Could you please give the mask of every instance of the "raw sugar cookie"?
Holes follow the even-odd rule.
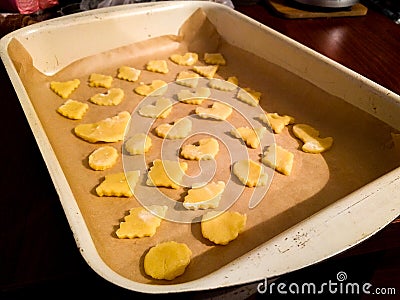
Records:
[[[211,105],[213,106],[205,108],[203,107],[198,107],[195,109],[195,113],[202,118],[208,119],[209,118],[217,120],[225,120],[231,115],[232,111],[232,107],[228,104],[227,104],[220,102],[216,101]]]
[[[152,60],[148,62],[146,66],[146,70],[153,72],[161,73],[165,74],[169,72],[168,66],[166,60]]]
[[[119,156],[118,151],[114,147],[110,146],[106,145],[108,146],[102,146],[93,151],[89,156],[88,159],[89,166],[94,170],[104,170],[113,167],[116,163]]]
[[[115,231],[118,238],[123,239],[127,238],[131,239],[136,238],[151,237],[155,234],[157,229],[161,224],[162,220],[165,216],[168,206],[152,205],[145,207],[136,207],[129,210],[129,215],[124,217],[124,221],[120,222],[119,228]]]
[[[211,78],[208,84],[211,88],[223,91],[233,91],[237,88],[237,84],[236,84],[232,82],[219,79],[215,78]]]
[[[155,129],[156,135],[162,138],[173,139],[181,139],[187,137],[190,133],[192,129],[192,121],[188,118],[181,118],[177,120],[172,124],[170,124],[166,123],[158,125]]]
[[[236,212],[227,211],[215,216],[217,212],[209,212],[204,215],[201,224],[201,230],[203,237],[211,241],[216,244],[225,245],[237,238],[239,234],[243,232],[246,224],[247,219],[247,215]]]
[[[89,86],[94,87],[103,87],[108,89],[111,88],[112,83],[113,81],[113,77],[109,75],[100,74],[96,73],[92,73],[89,77]]]
[[[172,102],[169,98],[159,97],[155,103],[156,104],[151,104],[145,105],[139,109],[138,113],[142,116],[152,118],[158,118],[163,119],[165,118],[171,113],[172,109]]]
[[[187,104],[191,104],[198,105],[200,104],[211,95],[211,92],[209,88],[205,87],[198,87],[194,92],[190,92],[192,91],[186,89],[181,91],[177,93],[177,97],[179,101]]]
[[[235,85],[236,86],[238,86],[239,82],[238,78],[235,76],[231,76],[229,77],[228,77],[226,81]]]
[[[107,106],[116,105],[120,104],[124,98],[125,94],[124,95],[124,90],[120,88],[111,88],[105,93],[100,93],[96,94],[90,98],[90,101],[95,104],[103,106]]]
[[[202,138],[197,142],[193,144],[189,144],[182,146],[181,153],[182,157],[191,160],[205,160],[214,159],[219,151],[219,145],[218,141],[214,138],[210,137],[211,138]]]
[[[181,185],[183,177],[188,168],[188,164],[185,162],[180,162],[178,161],[155,159],[148,173],[148,178],[146,184],[149,186],[167,187],[169,188],[178,189]]]
[[[58,81],[51,81],[50,84],[50,89],[59,96],[63,98],[63,99],[67,99],[72,93],[74,91],[78,88],[80,84],[80,80],[78,79],[72,79],[74,80],[60,82]]]
[[[75,127],[74,131],[77,136],[87,141],[92,143],[101,142],[115,142],[123,140],[126,127],[130,119],[130,113],[126,111],[123,111],[112,117],[107,118],[94,123],[85,124],[81,124]]]
[[[333,137],[320,138],[319,135],[320,135],[319,131],[309,125],[305,124],[297,124],[293,126],[293,132],[295,136],[304,142],[302,149],[304,152],[311,153],[315,154],[324,152],[330,149],[333,143]]]
[[[244,127],[240,127],[232,130],[231,133],[234,137],[241,139],[246,143],[246,145],[254,149],[258,147],[263,136],[266,132],[266,127],[252,128],[245,126]]]
[[[185,86],[192,88],[196,88],[197,87],[200,76],[200,75],[194,72],[190,71],[182,71],[180,72],[179,72],[176,78],[176,83],[180,85]]]
[[[294,118],[286,115],[282,116],[277,113],[265,113],[267,114],[262,114],[258,117],[262,122],[268,125],[272,129],[274,133],[278,134],[281,133],[286,126],[294,123]]]
[[[166,241],[158,244],[150,249],[144,258],[144,269],[145,273],[153,278],[157,279],[172,280],[184,273],[191,260],[192,252],[186,244],[173,241]]]
[[[144,96],[152,96],[154,97],[161,96],[167,91],[167,87],[168,87],[166,82],[162,80],[156,79],[157,80],[153,80],[150,84],[142,84],[136,87],[134,90],[137,94]]]
[[[225,182],[221,181],[211,182],[203,186],[197,187],[193,187],[188,190],[188,194],[184,199],[183,206],[187,209],[195,210],[200,209],[209,209],[218,208],[219,204],[222,194],[225,189]]]
[[[172,54],[170,57],[171,61],[179,65],[186,66],[190,66],[194,64],[198,61],[198,54],[193,52],[188,52],[183,55],[179,54]]]
[[[138,80],[141,74],[141,70],[139,70],[135,68],[127,66],[121,66],[118,70],[117,78],[128,81],[133,82],[134,82]]]
[[[147,134],[143,133],[137,133],[127,139],[124,145],[126,151],[131,155],[143,154],[149,151],[150,148],[152,144],[152,140],[151,139]]]
[[[204,60],[207,64],[216,65],[226,65],[226,60],[222,54],[220,53],[205,53],[204,56]]]
[[[266,172],[264,167],[260,164],[250,159],[246,160],[241,160],[234,163],[233,168],[233,172],[240,181],[246,186],[251,187],[262,186],[266,185],[268,179],[268,175]]]
[[[139,179],[140,171],[136,170],[134,171],[122,172],[105,175],[105,179],[96,188],[96,192],[99,197],[105,196],[128,197],[134,196],[132,191],[136,185]]]
[[[272,168],[285,175],[289,176],[291,173],[293,165],[294,157],[293,153],[274,143],[268,147],[268,148],[263,154],[262,162],[266,165]]]
[[[259,103],[261,97],[261,93],[253,90],[249,88],[241,88],[243,89],[239,89],[237,95],[237,99],[241,100],[241,101],[246,103],[252,106],[257,106]]]
[[[193,66],[193,71],[194,71],[200,75],[207,78],[213,78],[216,73],[218,69],[218,65],[211,65],[207,66]]]
[[[64,117],[75,120],[79,120],[83,118],[83,117],[86,113],[89,107],[88,104],[78,101],[70,99],[66,100],[61,106],[57,108],[57,112],[64,116]]]

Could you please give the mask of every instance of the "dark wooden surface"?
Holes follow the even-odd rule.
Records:
[[[0,222],[1,229],[0,250],[0,282],[1,290],[0,299],[14,299],[24,296],[36,295],[43,298],[54,298],[61,295],[78,296],[82,293],[86,295],[99,296],[115,299],[141,298],[146,296],[116,286],[95,273],[87,264],[79,252],[48,172],[36,143],[3,65],[0,66],[1,144],[0,148],[2,166],[0,176],[1,193]],[[372,10],[362,17],[350,17],[288,20],[274,15],[266,4],[260,2],[258,5],[236,6],[236,9],[346,66],[400,95],[400,27],[384,16]],[[319,264],[280,277],[277,281],[289,284],[293,282],[325,282],[336,279],[336,274],[340,271],[344,271],[352,282],[368,282],[377,287],[395,287],[398,296],[385,296],[381,299],[399,299],[400,291],[400,223],[397,219],[372,237],[349,250]],[[199,293],[187,293],[169,296],[175,299],[201,299],[213,297],[217,299],[274,298],[278,295],[258,295],[255,284]],[[354,299],[370,299],[364,295],[354,295]],[[329,294],[322,297],[329,299]],[[285,299],[291,296],[286,294]]]

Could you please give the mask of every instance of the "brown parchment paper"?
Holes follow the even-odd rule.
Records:
[[[216,270],[321,209],[400,165],[391,138],[392,128],[380,121],[285,70],[242,49],[234,47],[222,39],[203,11],[199,10],[186,21],[178,36],[162,36],[102,53],[74,62],[50,78],[34,68],[30,55],[16,39],[9,45],[9,51],[42,125],[60,163],[80,209],[99,255],[110,268],[132,281],[143,283],[166,284],[185,282],[199,278]],[[289,126],[281,133],[275,135],[276,142],[294,154],[294,164],[291,176],[285,176],[275,172],[269,190],[260,204],[253,209],[248,208],[248,198],[253,189],[246,188],[243,194],[230,209],[248,214],[246,228],[237,239],[225,246],[217,246],[202,237],[199,223],[185,224],[164,220],[154,236],[140,239],[118,239],[114,233],[130,208],[140,205],[135,198],[98,197],[94,190],[107,174],[123,171],[122,157],[113,168],[103,171],[92,171],[87,164],[88,155],[103,143],[91,144],[75,136],[73,130],[79,123],[91,123],[112,116],[124,110],[131,112],[143,98],[132,91],[140,82],[149,83],[154,79],[161,79],[167,82],[173,82],[178,72],[190,68],[176,65],[168,59],[169,55],[187,51],[198,52],[200,60],[198,64],[203,64],[202,57],[205,52],[222,52],[228,64],[219,68],[217,77],[238,76],[240,87],[249,87],[262,93],[261,105],[266,111],[289,115],[295,118],[295,123],[307,123],[320,130],[322,136],[333,136],[334,144],[330,150],[322,154],[308,154],[301,151],[301,142],[294,137]],[[151,247],[168,239],[188,244],[193,252],[192,260],[185,273],[171,282],[154,280],[145,275],[142,266],[144,256]],[[49,85],[51,80],[61,81],[70,80],[78,77],[82,83],[70,98],[88,103],[89,110],[82,120],[68,120],[55,111],[65,101],[50,90]],[[115,76],[112,87],[121,87],[125,92],[125,100],[117,106],[98,106],[89,102],[89,98],[96,93],[105,92],[104,88],[88,87],[88,77],[93,72]],[[143,70],[138,82],[133,83],[117,79],[117,69],[124,64]],[[161,74],[145,71],[145,63],[156,58],[168,60],[169,74]],[[222,148],[216,159],[219,166],[223,166],[217,172],[216,177],[229,173],[229,149]],[[162,122],[170,122],[192,110],[182,105],[181,108]],[[159,138],[152,135],[155,149],[160,146]],[[261,149],[255,149],[251,155],[256,159]],[[117,149],[122,150],[122,142],[112,143]],[[183,193],[179,190],[165,193]]]

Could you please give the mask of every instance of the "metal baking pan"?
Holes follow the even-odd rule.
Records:
[[[224,5],[205,1],[169,1],[109,7],[62,17],[29,26],[10,33],[1,39],[0,54],[45,161],[81,254],[94,271],[107,280],[126,289],[147,293],[167,293],[213,289],[258,281],[277,276],[311,265],[333,256],[365,240],[384,227],[400,214],[400,169],[396,167],[356,189],[317,211],[311,211],[307,217],[273,236],[269,236],[264,242],[210,273],[189,281],[174,283],[137,282],[122,275],[111,268],[99,254],[67,178],[45,130],[47,124],[42,123],[22,81],[19,76],[19,69],[10,58],[9,45],[13,39],[18,40],[32,57],[34,67],[46,76],[52,76],[70,64],[85,57],[158,36],[177,34],[182,23],[199,8],[203,10],[220,35],[226,42],[256,55],[302,79],[309,84],[359,110],[396,131],[400,129],[400,96],[287,37]],[[85,36],[77,45],[77,35]]]

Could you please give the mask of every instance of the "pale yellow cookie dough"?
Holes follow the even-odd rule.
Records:
[[[172,101],[167,98],[162,97],[158,98],[155,104],[151,104],[145,105],[139,109],[138,113],[142,116],[152,118],[158,118],[163,119],[165,118],[171,113],[172,109]]]
[[[218,65],[210,65],[208,66],[193,66],[193,71],[194,71],[200,75],[207,78],[213,78],[218,70]]]
[[[224,56],[220,53],[205,53],[204,56],[204,60],[207,64],[216,65],[226,65],[226,60]]]
[[[118,159],[119,155],[118,151],[114,147],[106,145],[107,146],[102,146],[98,148],[91,153],[88,158],[88,163],[90,167],[94,170],[104,170],[113,167],[116,163]]]
[[[257,106],[259,103],[261,97],[261,93],[253,90],[249,88],[242,88],[244,89],[239,89],[236,97],[243,102],[244,102],[250,105],[251,106]]]
[[[162,96],[167,90],[168,86],[166,82],[162,80],[157,79],[152,81],[150,84],[141,84],[134,89],[135,92],[140,95],[145,96],[150,96],[155,97]]]
[[[320,138],[319,135],[320,135],[319,131],[309,125],[305,124],[297,124],[293,126],[293,132],[296,137],[303,141],[302,149],[304,152],[311,153],[315,154],[324,152],[328,150],[332,147],[333,141],[333,137]]]
[[[194,64],[198,61],[198,54],[193,52],[188,52],[183,55],[179,54],[172,54],[170,57],[171,61],[179,65],[186,66],[190,66]]]
[[[177,120],[172,124],[170,124],[166,123],[158,125],[155,129],[156,135],[163,138],[172,139],[181,139],[187,137],[190,133],[192,129],[192,121],[188,118],[181,118]]]
[[[268,147],[268,148],[263,154],[262,162],[266,165],[272,168],[285,175],[289,176],[292,170],[294,158],[294,154],[291,152],[274,143]]]
[[[201,224],[201,230],[203,237],[211,241],[216,244],[225,245],[237,238],[239,234],[243,232],[246,225],[247,215],[236,212],[227,211],[215,216],[217,212],[209,212],[204,215]]]
[[[285,127],[290,124],[293,124],[295,120],[294,119],[293,117],[286,115],[281,116],[277,113],[265,113],[267,114],[262,114],[258,117],[262,122],[268,125],[272,129],[274,133],[278,134],[282,132]]]
[[[188,168],[188,164],[185,162],[180,162],[178,161],[155,159],[148,173],[148,178],[146,182],[147,186],[167,187],[170,188],[177,189],[181,187],[183,177]]]
[[[192,252],[186,244],[173,241],[169,241],[160,243],[150,249],[144,258],[144,269],[145,273],[153,278],[158,279],[172,280],[184,273],[191,260]]]
[[[136,133],[127,139],[124,145],[125,149],[130,155],[134,155],[143,154],[149,151],[149,150],[152,145],[152,141],[150,137],[146,134],[144,133]]]
[[[75,120],[81,120],[88,110],[89,107],[88,104],[78,101],[70,99],[66,100],[61,106],[57,108],[57,112],[64,116],[64,117]]]
[[[231,133],[235,138],[242,139],[246,144],[246,145],[254,149],[258,147],[263,136],[266,132],[266,128],[265,127],[255,128],[255,129],[245,126],[244,127],[240,127],[232,130]]]
[[[130,119],[130,113],[126,111],[123,111],[112,117],[104,119],[94,123],[85,124],[81,124],[75,127],[74,131],[77,136],[87,141],[92,143],[101,142],[115,142],[123,140],[126,127]]]
[[[168,66],[166,60],[152,60],[147,63],[146,68],[148,71],[160,73],[165,74],[169,72]]]
[[[80,80],[78,79],[72,79],[74,80],[59,82],[61,81],[51,81],[50,84],[50,89],[59,96],[63,98],[63,99],[67,99],[72,93],[74,91],[78,88],[80,84]]]
[[[176,83],[180,85],[185,86],[192,88],[196,88],[198,84],[200,76],[200,75],[194,72],[190,71],[182,71],[180,72],[179,72],[176,78]]]
[[[138,80],[141,74],[141,70],[139,70],[135,68],[127,66],[121,66],[118,70],[117,78],[128,81],[133,82],[134,82]]]
[[[153,205],[145,207],[136,207],[129,210],[129,215],[124,217],[124,221],[120,222],[119,228],[115,231],[118,238],[123,239],[130,239],[137,238],[150,237],[154,236],[158,228],[161,224],[162,220],[165,217],[168,206]]]
[[[111,88],[112,83],[113,81],[113,77],[109,75],[100,74],[96,73],[92,73],[89,77],[89,86],[94,87],[103,87],[108,89]]]
[[[206,118],[205,119],[209,118],[217,120],[225,120],[231,115],[233,110],[231,106],[227,104],[217,101],[213,103],[211,107],[203,108],[205,107],[198,107],[195,109],[195,113],[202,118]]]
[[[222,194],[225,189],[225,182],[221,181],[211,182],[203,186],[198,187],[194,187],[188,190],[188,194],[184,199],[183,206],[187,209],[195,210],[200,209],[210,209],[217,208],[221,199]]]
[[[134,171],[122,172],[109,174],[105,176],[104,180],[96,188],[96,192],[99,197],[105,196],[126,197],[134,196],[132,191],[135,187],[139,179],[140,171],[136,170]]]
[[[236,84],[232,82],[219,79],[215,78],[211,78],[208,84],[211,88],[223,91],[233,91],[237,88],[237,84]]]
[[[206,87],[198,87],[194,92],[190,92],[192,91],[186,89],[181,91],[177,93],[177,97],[179,101],[184,103],[198,105],[200,104],[211,95],[210,89]]]
[[[266,172],[264,167],[260,164],[250,159],[246,160],[240,160],[234,163],[233,168],[233,172],[240,181],[246,186],[251,187],[263,186],[267,185],[268,175]]]
[[[182,157],[191,160],[205,160],[214,159],[219,151],[219,145],[218,141],[214,138],[210,137],[211,138],[202,138],[197,142],[193,144],[187,144],[182,146],[181,153]]]
[[[103,106],[108,106],[117,105],[121,103],[125,96],[124,91],[123,89],[119,88],[111,88],[105,93],[100,93],[96,94],[90,98],[90,101],[95,104]]]

